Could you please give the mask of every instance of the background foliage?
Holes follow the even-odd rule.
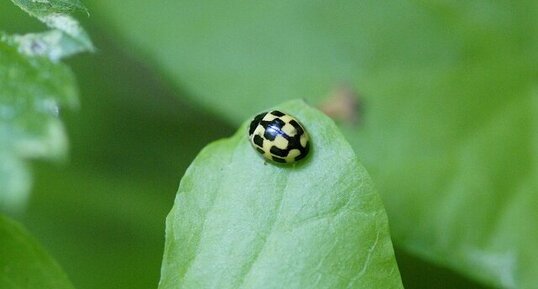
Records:
[[[537,212],[538,94],[537,90],[538,44],[537,5],[535,1],[397,1],[381,4],[377,1],[339,1],[332,3],[305,1],[279,1],[269,4],[245,4],[240,1],[179,1],[158,5],[145,1],[134,1],[128,6],[119,1],[87,1],[92,16],[84,21],[98,49],[95,55],[83,55],[68,61],[78,78],[82,106],[77,112],[62,111],[70,141],[70,160],[62,164],[35,164],[36,180],[26,212],[17,216],[58,260],[78,288],[150,288],[157,283],[163,247],[164,218],[171,205],[179,178],[200,149],[211,140],[230,135],[237,125],[252,114],[289,98],[306,98],[312,105],[320,102],[344,82],[359,93],[361,106],[358,124],[340,124],[355,151],[370,172],[386,204],[397,252],[405,288],[483,288],[473,282],[508,288],[535,288],[537,274]],[[43,27],[8,2],[0,5],[0,27],[9,33],[37,31]],[[448,267],[476,281],[472,281],[439,267]]]
[[[2,274],[0,274],[0,284],[1,288],[43,288],[72,289],[73,287],[65,274],[58,265],[24,229],[13,221],[7,219],[7,218],[0,216],[0,257],[0,268],[2,268]]]
[[[93,46],[85,31],[69,13],[81,8],[81,4],[61,1],[35,1],[15,0],[11,1],[29,14],[48,26],[49,30],[37,33],[31,32],[22,34],[1,32],[0,37],[0,110],[0,172],[0,208],[7,210],[15,210],[24,205],[29,189],[30,180],[27,173],[24,160],[32,158],[47,158],[52,159],[64,156],[67,145],[64,129],[58,118],[60,105],[74,107],[77,103],[77,91],[73,76],[69,68],[58,62],[61,58],[80,52],[93,50]]]

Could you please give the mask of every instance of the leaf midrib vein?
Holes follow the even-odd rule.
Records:
[[[240,280],[236,288],[243,288],[245,281],[249,278],[247,278],[251,273],[253,268],[258,261],[267,244],[267,241],[271,236],[274,232],[277,221],[282,209],[283,203],[283,199],[284,199],[289,182],[289,174],[292,172],[286,172],[281,175],[285,175],[285,181],[280,183],[286,184],[282,188],[277,191],[281,191],[280,196],[278,203],[278,208],[274,214],[274,217],[272,221],[271,226],[265,238],[261,241],[262,243],[258,248],[257,252],[255,252],[253,257],[247,266],[245,272],[241,275],[243,276]]]

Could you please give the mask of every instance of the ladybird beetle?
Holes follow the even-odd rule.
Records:
[[[265,112],[256,115],[250,124],[249,129],[249,139],[253,147],[268,160],[278,163],[285,164],[293,163],[306,157],[309,151],[309,135],[299,121],[293,117],[274,109],[273,111]]]

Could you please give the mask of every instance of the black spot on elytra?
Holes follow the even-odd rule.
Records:
[[[263,147],[263,138],[260,136],[259,135],[255,135],[253,139],[253,142],[260,147],[264,148]]]
[[[283,150],[275,146],[272,146],[270,150],[270,153],[277,156],[282,157],[286,157],[288,155],[289,151],[289,149],[285,149]]]
[[[264,138],[270,141],[272,141],[279,135],[285,135],[283,131],[282,132],[282,127],[286,124],[282,120],[278,118],[270,121],[262,121],[261,123],[265,130],[264,134]]]
[[[283,158],[275,157],[277,156],[272,156],[272,160],[279,163],[286,163],[286,162]]]
[[[263,155],[265,153],[264,150],[258,147],[256,147],[256,149],[259,153]]]
[[[269,127],[271,128],[266,129],[264,133],[264,138],[270,141],[271,141],[275,140],[276,136],[280,135],[279,134],[279,131],[274,129],[275,128]]]
[[[249,129],[249,135],[252,135],[256,128],[263,118],[267,113],[268,112],[263,112],[254,117],[255,118],[251,121]]]
[[[285,114],[277,110],[273,110],[275,111],[271,111],[271,114],[275,116],[280,117],[284,116]]]
[[[309,151],[309,142],[307,142],[306,147],[303,148],[301,145],[299,148],[301,153],[296,157],[295,156],[295,161],[301,160],[302,159],[307,156],[307,155]]]
[[[292,119],[289,123],[297,130],[297,134],[300,135],[302,135],[304,133],[304,129],[302,127],[297,121]]]

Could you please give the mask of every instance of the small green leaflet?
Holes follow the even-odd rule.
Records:
[[[265,163],[249,143],[247,136],[247,121],[233,137],[215,142],[204,148],[189,168],[181,181],[174,207],[167,218],[166,243],[159,289],[190,288],[254,288],[258,289],[279,288],[315,288],[319,289],[358,288],[403,288],[394,255],[384,208],[370,178],[347,142],[332,121],[323,114],[300,101],[290,101],[277,108],[298,118],[305,126],[312,138],[312,150],[308,157],[294,166],[284,167]]]
[[[31,33],[23,35],[15,35],[8,40],[17,44],[21,53],[31,56],[44,55],[54,61],[81,52],[94,50],[93,44],[86,32],[80,25],[77,20],[68,14],[76,10],[88,12],[86,8],[77,0],[68,0],[64,1],[52,0],[43,0],[39,1],[31,0],[11,0],[22,9],[48,26],[51,30],[40,33]]]
[[[0,211],[20,209],[25,203],[31,184],[31,178],[24,160],[38,158],[57,159],[64,156],[67,148],[67,142],[63,126],[59,118],[61,106],[75,107],[78,103],[77,92],[74,76],[68,67],[58,62],[62,58],[83,51],[92,51],[93,47],[85,31],[79,26],[78,22],[67,13],[83,7],[79,1],[23,1],[12,1],[31,15],[37,18],[49,26],[51,30],[40,33],[33,33],[22,35],[10,35],[0,32]]]

